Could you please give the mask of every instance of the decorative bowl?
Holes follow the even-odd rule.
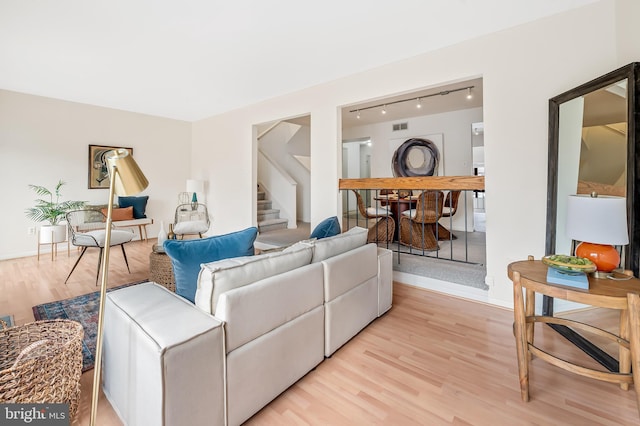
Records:
[[[584,258],[574,256],[553,254],[546,256],[541,259],[544,264],[561,272],[573,274],[584,273],[588,273],[596,271],[597,267],[591,260]]]

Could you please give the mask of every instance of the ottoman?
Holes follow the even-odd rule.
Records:
[[[196,308],[193,304],[155,283],[145,283],[109,292],[105,302],[103,361],[103,391],[124,424],[129,425],[176,425],[225,424],[225,355],[223,326],[220,321]]]

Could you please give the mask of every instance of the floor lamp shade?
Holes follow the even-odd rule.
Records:
[[[133,195],[141,192],[147,187],[149,183],[137,164],[127,150],[123,149],[116,149],[109,152],[104,156],[109,166],[109,170],[113,170],[114,166],[116,171],[115,175],[114,190],[117,195]]]
[[[626,199],[622,197],[592,195],[570,195],[567,203],[566,233],[569,238],[581,242],[576,249],[576,256],[589,258],[597,265],[598,271],[609,272],[618,267],[621,258],[613,245],[626,245],[629,241],[626,212]]]
[[[98,322],[96,337],[96,346],[90,420],[90,426],[96,426],[98,398],[101,380],[104,315],[104,308],[105,298],[108,281],[108,274],[113,206],[114,194],[123,195],[133,195],[145,190],[149,183],[133,158],[126,149],[116,149],[107,152],[105,155],[110,177],[109,194],[105,232],[104,248],[102,252],[101,271],[102,275],[100,292]]]

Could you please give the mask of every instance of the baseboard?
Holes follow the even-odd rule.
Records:
[[[494,305],[491,301],[488,291],[431,278],[420,276],[398,271],[393,271],[393,280],[405,284],[453,296]]]

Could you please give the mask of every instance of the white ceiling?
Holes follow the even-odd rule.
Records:
[[[123,0],[101,1],[71,0],[1,0],[0,5],[0,88],[15,91],[185,120],[196,120],[439,48],[594,2],[597,0],[398,0],[393,1],[357,0],[344,1],[254,0]]]

